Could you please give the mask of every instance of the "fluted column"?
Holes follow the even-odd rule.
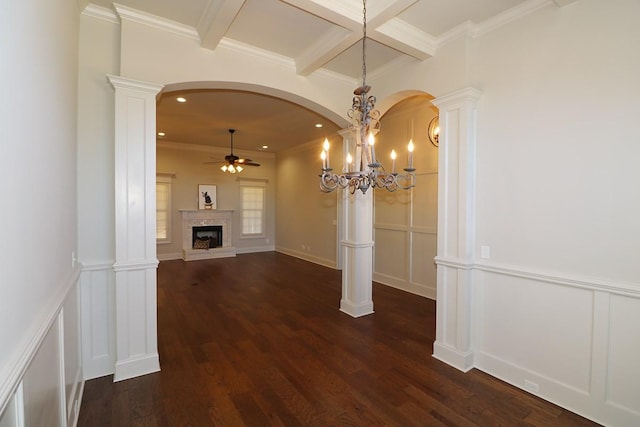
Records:
[[[156,95],[163,87],[116,76],[107,76],[115,89],[115,248],[116,254],[114,266],[115,280],[116,356],[114,381],[131,378],[160,370],[157,346],[157,302],[156,291],[157,283],[156,226],[155,173],[156,166],[155,139]]]

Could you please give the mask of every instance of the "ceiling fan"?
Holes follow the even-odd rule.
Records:
[[[221,169],[223,172],[238,173],[242,171],[244,166],[260,166],[260,164],[254,162],[250,159],[246,158],[240,158],[233,154],[233,136],[235,132],[235,129],[229,129],[230,137],[230,154],[225,156],[222,168]],[[206,162],[209,163],[217,163],[215,162]]]

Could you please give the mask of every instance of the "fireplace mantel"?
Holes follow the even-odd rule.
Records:
[[[236,249],[232,244],[232,222],[233,210],[180,210],[182,217],[182,225],[183,243],[182,247],[183,257],[185,261],[227,257],[232,257],[236,256]],[[204,226],[214,226],[217,225],[222,226],[222,247],[206,249],[193,249],[192,234],[193,227]]]

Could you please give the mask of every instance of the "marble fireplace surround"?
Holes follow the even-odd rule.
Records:
[[[183,260],[187,261],[216,258],[231,257],[236,256],[236,249],[232,244],[232,222],[233,210],[206,210],[180,210],[182,217],[182,233],[183,239],[182,250]],[[205,249],[193,249],[192,244],[192,230],[194,226],[222,226],[222,246],[220,247]]]

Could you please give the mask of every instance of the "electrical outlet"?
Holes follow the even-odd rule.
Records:
[[[524,385],[525,389],[528,391],[532,393],[536,393],[537,394],[539,390],[539,385],[529,380],[525,380]]]

